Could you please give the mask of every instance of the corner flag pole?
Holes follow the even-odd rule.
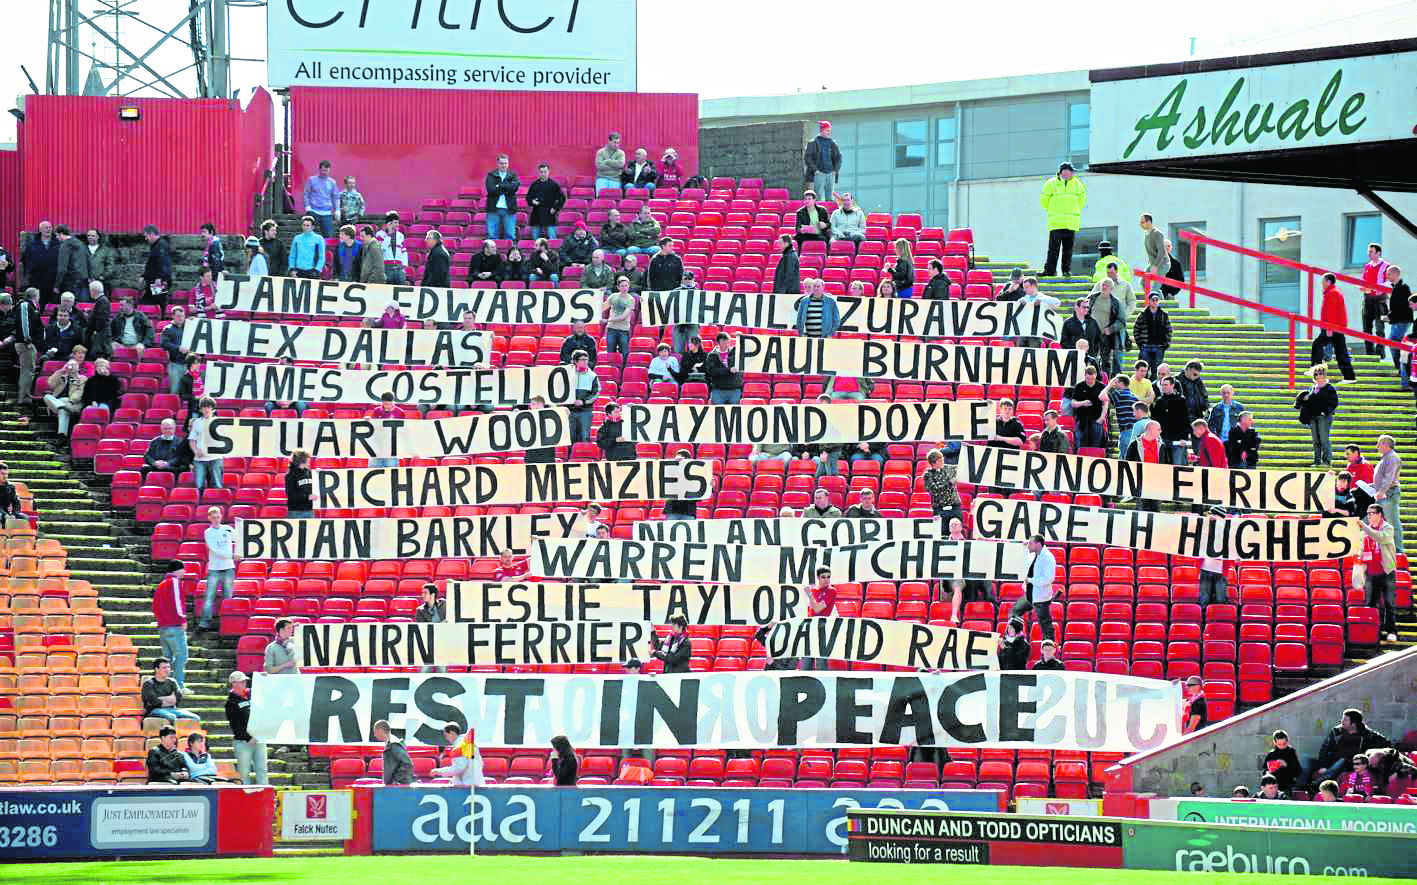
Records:
[[[475,764],[477,757],[475,742],[474,731],[470,728],[460,750],[467,760],[467,769],[469,788],[469,819],[470,823],[469,838],[469,857],[475,857],[477,836],[476,829],[476,773]]]

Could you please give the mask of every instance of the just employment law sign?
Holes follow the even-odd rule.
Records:
[[[275,87],[315,85],[354,87],[559,91],[636,92],[636,0],[441,0],[434,2],[371,3],[367,0],[275,0],[268,4],[268,83]]]

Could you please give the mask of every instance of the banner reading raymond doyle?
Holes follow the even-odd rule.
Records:
[[[743,373],[809,375],[835,374],[876,379],[897,379],[930,382],[1072,387],[1081,380],[1084,367],[1080,353],[1076,349],[978,346],[830,337],[826,338],[792,335],[744,335],[737,336]]]
[[[184,324],[181,344],[193,352],[211,356],[240,357],[333,363],[365,363],[441,367],[470,367],[489,362],[494,337],[491,332],[456,330],[357,328],[265,322],[249,322],[192,318]]]
[[[306,418],[215,417],[209,423],[209,452],[228,457],[287,457],[297,449],[304,449],[314,458],[415,458],[513,452],[570,445],[570,413],[566,408],[546,408],[476,413],[439,419],[397,418],[326,419]]]
[[[625,500],[705,500],[711,495],[713,484],[713,463],[705,460],[670,459],[664,460],[570,462],[429,467],[388,467],[349,469],[324,469],[314,472],[314,504],[321,509],[399,508],[475,506],[537,502],[579,502]]]
[[[831,547],[746,546],[738,544],[717,544],[629,541],[581,538],[572,540],[538,540],[531,548],[530,573],[543,577],[608,581],[691,581],[713,583],[801,583],[813,581],[817,567],[831,568],[833,581],[966,579],[971,580],[1020,580],[1026,575],[1029,559],[1026,544],[1013,542],[932,540],[882,542]]]
[[[584,537],[586,526],[579,513],[524,514],[526,515],[383,518],[238,519],[235,523],[238,559],[326,560],[431,559],[497,556],[504,550],[527,551],[534,537],[557,538]]]
[[[845,296],[835,298],[841,317],[839,332],[905,336],[919,338],[963,337],[1026,337],[1058,339],[1062,321],[1054,311],[1042,304],[1024,305],[1018,302],[997,302],[974,299],[928,300]],[[641,295],[641,311],[645,325],[699,324],[786,331],[795,328],[798,307],[805,296],[796,294],[739,293],[693,289],[647,292]]]
[[[1052,542],[1107,545],[1199,558],[1237,559],[1243,561],[1305,561],[1346,558],[1359,552],[1361,540],[1360,520],[1319,517],[1272,518],[1245,516],[1218,517],[1192,514],[1151,512],[1057,504],[1049,502],[976,498],[973,509],[976,535],[981,538],[1006,539],[1028,537],[1038,532]]]
[[[636,541],[692,541],[715,544],[738,544],[762,546],[788,546],[837,545],[902,540],[944,539],[945,533],[939,518],[877,518],[836,518],[703,519],[689,520],[648,520],[635,523]]]
[[[602,316],[603,292],[589,289],[513,290],[421,287],[281,277],[252,277],[236,274],[223,274],[217,282],[213,310],[274,314],[298,314],[346,319],[380,317],[390,303],[397,303],[406,318],[420,322],[431,319],[438,322],[461,323],[463,315],[471,314],[478,323],[509,324],[566,324],[578,321],[597,326]]]
[[[1242,470],[1149,463],[1085,456],[1021,451],[967,444],[963,449],[959,480],[965,483],[1041,492],[1062,492],[1151,499],[1257,511],[1321,513],[1334,501],[1335,485],[1333,476],[1325,471]]]
[[[985,438],[994,425],[996,408],[994,402],[961,400],[936,402],[787,404],[777,405],[706,405],[626,404],[622,410],[624,439],[634,442],[684,442],[732,444],[829,444],[867,442],[910,442]]]
[[[384,393],[390,393],[399,404],[453,407],[486,406],[503,409],[527,404],[533,396],[542,396],[550,406],[574,401],[574,375],[570,366],[511,367],[501,370],[452,369],[446,370],[360,370],[261,363],[234,363],[207,361],[204,377],[206,395],[219,399],[320,403],[379,403]]]
[[[1068,671],[844,674],[740,671],[643,677],[575,674],[340,674],[255,675],[249,731],[267,743],[303,745],[373,743],[372,723],[385,718],[409,745],[442,746],[442,727],[451,721],[473,731],[483,746],[545,748],[555,735],[565,735],[575,747],[732,748],[875,746],[983,746],[1135,753],[1158,747],[1180,737],[1181,685],[1120,675]]]
[[[682,616],[692,625],[764,625],[807,615],[806,590],[796,585],[752,584],[576,584],[535,581],[510,583],[449,581],[446,588],[447,616],[451,622],[643,621],[667,625],[674,616]]]

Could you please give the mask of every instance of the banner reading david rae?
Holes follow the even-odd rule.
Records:
[[[568,538],[585,536],[585,523],[578,512],[499,516],[378,518],[238,519],[235,524],[238,559],[325,560],[431,559],[497,556],[504,550],[527,551],[533,538]]]
[[[575,540],[540,540],[531,547],[530,572],[541,577],[621,581],[736,583],[801,583],[813,581],[817,567],[830,568],[833,581],[965,579],[970,580],[1022,580],[1030,558],[1024,543],[966,540],[892,541],[831,547],[747,546],[736,544],[667,543],[579,538]]]
[[[725,519],[648,520],[635,523],[636,540],[767,546],[788,546],[837,545],[903,540],[944,539],[945,533],[939,518],[884,519],[832,518]]]
[[[626,404],[622,410],[624,439],[634,442],[686,442],[732,444],[829,444],[867,442],[907,442],[972,439],[986,437],[995,420],[995,404],[988,401],[956,401],[939,402],[794,404],[786,405],[706,405]]]
[[[1149,463],[1085,456],[1019,451],[995,447],[965,445],[960,482],[1039,492],[1064,492],[1163,500],[1257,511],[1320,513],[1333,502],[1335,487],[1333,475],[1319,471],[1242,470]]]
[[[430,467],[388,467],[353,469],[321,469],[314,473],[314,503],[317,508],[341,509],[515,504],[533,502],[578,502],[624,500],[705,500],[712,494],[713,463],[705,460],[672,459],[668,460],[571,462]]]
[[[1084,367],[1078,350],[962,345],[788,335],[744,335],[737,336],[743,373],[810,375],[834,374],[880,379],[896,379],[932,382],[1071,387],[1081,380]]]
[[[453,622],[642,621],[667,625],[677,615],[696,625],[764,625],[807,615],[806,591],[800,586],[767,584],[574,584],[541,582],[511,583],[449,581],[446,590],[448,619]]]
[[[207,362],[204,376],[206,394],[216,399],[319,403],[379,403],[383,394],[390,393],[399,404],[453,407],[481,406],[506,408],[528,404],[533,396],[542,396],[550,406],[573,402],[575,389],[571,366],[512,367],[501,370],[452,369],[444,370],[363,370],[257,363]]]
[[[249,322],[192,318],[184,324],[181,344],[192,352],[213,356],[338,363],[396,364],[404,366],[471,367],[488,362],[493,344],[493,334],[483,331],[367,328],[348,328],[265,322]]]
[[[491,622],[441,623],[387,622],[309,623],[298,625],[296,639],[297,662],[305,668],[344,668],[426,666],[495,666],[585,664],[616,664],[649,654],[654,625],[644,622],[558,621],[554,622]]]
[[[213,418],[209,425],[209,453],[230,457],[286,457],[299,448],[316,458],[415,458],[517,452],[570,445],[570,413],[566,408],[546,408],[475,413],[454,417],[424,420],[416,418],[318,419],[290,419],[249,417]]]
[[[769,659],[819,658],[932,670],[997,670],[998,635],[990,632],[901,621],[829,616],[802,618],[773,625],[763,638],[762,645]]]
[[[249,731],[267,743],[303,745],[374,743],[372,724],[384,718],[409,745],[442,746],[442,727],[451,721],[475,732],[483,746],[546,748],[554,736],[565,735],[575,747],[731,748],[875,746],[979,746],[1137,753],[1166,744],[1180,736],[1181,692],[1179,683],[1087,672],[967,672],[934,674],[743,671],[654,677],[562,674],[377,674],[255,675]]]
[[[603,293],[593,289],[507,290],[404,286],[281,277],[253,277],[237,274],[223,274],[217,282],[213,310],[274,314],[299,314],[346,319],[380,317],[390,303],[396,303],[409,320],[461,323],[463,315],[472,315],[477,323],[512,324],[567,324],[578,321],[597,326],[602,316]]]
[[[1318,517],[1271,518],[1243,516],[1219,517],[1189,514],[1149,512],[1056,504],[1048,502],[976,498],[974,505],[975,532],[978,537],[999,539],[1022,538],[1040,532],[1048,541],[1124,547],[1198,558],[1236,559],[1243,561],[1306,561],[1344,558],[1357,553],[1361,543],[1359,520]]]
[[[943,300],[836,297],[841,319],[840,332],[906,336],[918,338],[962,337],[1025,337],[1058,339],[1062,320],[1046,305],[987,301],[971,299]],[[682,324],[714,325],[783,331],[795,328],[799,304],[805,296],[792,294],[738,293],[690,289],[644,292],[641,297],[641,310],[646,326]]]

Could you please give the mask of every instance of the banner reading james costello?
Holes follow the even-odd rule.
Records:
[[[739,335],[737,344],[744,373],[811,375],[835,374],[879,379],[897,379],[929,382],[1071,387],[1081,380],[1084,367],[1078,350],[958,345],[935,342],[922,343],[844,338],[824,338],[790,335]]]
[[[560,405],[574,401],[574,375],[570,366],[511,367],[501,370],[462,369],[393,371],[379,370],[359,370],[260,363],[232,363],[207,361],[204,377],[206,395],[219,399],[283,402],[334,403],[379,403],[384,393],[390,393],[399,404],[453,407],[487,406],[505,408],[528,404],[532,396],[544,396],[548,405]]]
[[[995,424],[995,405],[989,401],[954,401],[939,402],[794,404],[788,405],[703,405],[631,404],[623,406],[623,436],[631,442],[683,442],[737,444],[829,444],[867,442],[906,442],[973,439],[986,437]]]
[[[483,331],[363,328],[192,318],[185,321],[181,344],[193,352],[210,356],[241,357],[309,362],[375,364],[433,367],[470,367],[488,363],[493,344],[493,333]]]
[[[304,449],[314,458],[409,458],[504,453],[570,445],[570,413],[566,408],[547,408],[476,413],[456,417],[422,420],[415,418],[324,419],[236,417],[211,419],[209,452],[228,457],[287,457],[297,449]]]

